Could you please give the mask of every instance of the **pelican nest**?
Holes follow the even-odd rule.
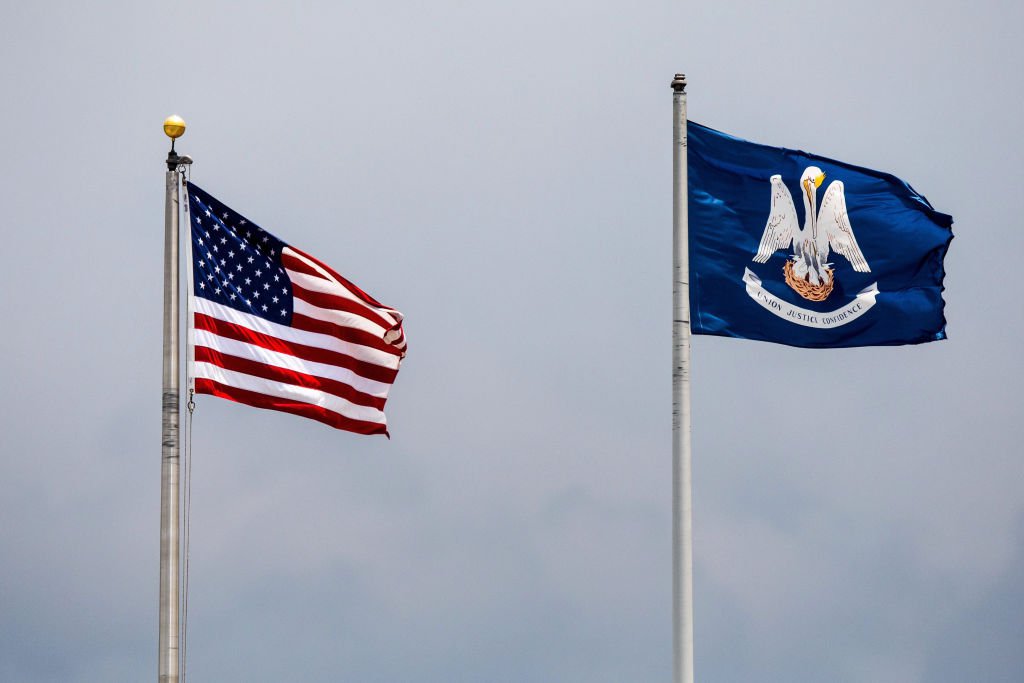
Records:
[[[826,281],[817,285],[813,285],[805,278],[797,278],[793,271],[793,261],[787,260],[784,266],[784,273],[786,283],[803,298],[812,301],[825,301],[833,290],[834,282],[833,269],[826,269],[827,279]]]

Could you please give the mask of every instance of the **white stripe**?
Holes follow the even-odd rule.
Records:
[[[293,309],[295,313],[307,316],[319,320],[332,323],[344,327],[363,331],[383,341],[384,337],[388,330],[371,320],[360,315],[337,309],[329,309],[320,307],[301,299],[301,295],[296,294],[293,299]]]
[[[337,296],[356,303],[369,312],[375,313],[394,327],[401,319],[400,313],[396,316],[392,309],[375,306],[352,294],[347,288],[333,280],[326,280],[317,276],[285,268],[287,273],[292,282],[308,290],[328,295]],[[297,254],[295,258],[300,258]]]
[[[380,308],[352,295],[341,285],[333,281],[329,282],[314,275],[285,268],[292,283],[312,292],[334,296],[354,302],[367,311],[367,314],[339,311],[342,315],[356,317],[374,326],[370,331],[381,337],[398,325],[402,314],[390,308]],[[385,327],[377,323],[366,315],[374,312],[381,317],[389,324]],[[357,327],[353,324],[342,323],[351,327]],[[296,294],[295,298],[300,298],[302,294]]]
[[[209,348],[236,357],[250,360],[264,364],[318,377],[334,380],[345,383],[361,393],[380,398],[386,398],[391,385],[365,378],[347,369],[332,365],[301,359],[297,357],[264,348],[260,346],[220,336],[207,330],[194,330],[194,346]]]
[[[315,405],[348,418],[381,424],[387,424],[383,412],[375,408],[357,405],[339,397],[314,389],[264,379],[222,368],[207,362],[196,362],[195,366],[196,378],[206,378],[233,387],[285,400]]]
[[[394,325],[398,324],[404,317],[398,311],[384,306],[375,306],[361,298],[336,279],[331,273],[312,260],[290,248],[286,247],[281,252],[301,261],[323,276],[322,278],[289,270],[289,276],[295,281],[302,277],[300,284],[304,287],[311,290],[344,297],[360,304],[378,313]]]
[[[402,333],[400,330],[392,330],[385,334],[384,340],[393,347],[404,352],[406,346],[406,342]]]
[[[195,300],[195,311],[219,320],[230,323],[289,342],[300,344],[342,353],[356,359],[391,369],[398,369],[400,358],[392,354],[370,347],[344,341],[330,335],[294,329],[288,326],[271,322],[258,316],[244,313],[233,308],[222,305],[205,298],[197,296]]]

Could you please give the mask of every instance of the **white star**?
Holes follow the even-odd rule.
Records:
[[[205,289],[205,284],[206,283],[202,282],[197,283],[199,284],[200,289]]]
[[[275,249],[271,249],[270,252],[271,256],[276,255],[276,251]]]
[[[231,249],[228,253],[228,257],[231,258],[233,258],[235,254],[236,253],[232,250]]]
[[[284,316],[286,315],[286,309],[281,309],[281,315]]]
[[[204,231],[204,235],[208,238],[210,237],[210,235],[209,231]]]
[[[210,281],[214,280],[214,276],[213,274],[209,274],[206,279]]]
[[[240,271],[242,271],[243,270],[243,266],[240,264],[237,265],[237,270]]]
[[[208,210],[206,210],[205,213],[206,216],[208,217],[212,216],[211,212]]]
[[[257,298],[261,295],[260,294],[258,290],[256,291],[254,291],[253,296],[252,294],[253,298]]]
[[[251,279],[246,277],[245,282],[247,285],[251,284]]]
[[[213,227],[214,232],[215,231],[219,231],[220,230],[220,226],[219,225],[215,223]]]
[[[196,223],[201,225],[201,218],[198,216],[196,216],[195,219]]]
[[[245,304],[250,307],[251,307],[251,302],[249,299],[245,299]]]
[[[227,242],[227,238],[226,237],[222,237],[220,241],[221,244],[225,244]]]
[[[287,295],[287,290],[286,288],[282,288],[282,294]]]
[[[201,259],[197,262],[199,267],[203,267],[206,265],[204,261]]]
[[[221,292],[222,291],[220,287],[217,287],[215,290],[215,294],[220,294]]]
[[[247,221],[244,219],[242,219],[239,223],[239,225],[243,225],[247,224]]]
[[[233,301],[234,299],[235,301],[236,295],[234,293],[232,293],[229,298]]]
[[[226,264],[226,260],[224,259],[220,259],[220,265],[225,266]]]
[[[261,276],[262,272],[261,270],[256,270],[255,273],[256,276],[259,277]]]
[[[270,286],[269,283],[264,283],[263,288],[264,286],[264,290],[269,290]]]
[[[225,211],[222,215],[222,218],[225,219],[228,217],[228,213],[226,212]]]
[[[279,276],[277,275],[274,276],[274,280],[275,282],[279,281]]]
[[[268,310],[268,306],[266,305],[264,305],[261,307],[264,312],[267,312]]]
[[[228,278],[229,280],[233,280],[234,276],[234,273],[228,273]]]
[[[201,246],[204,245],[202,238],[198,238],[197,243],[197,244]]]
[[[220,272],[220,266],[215,266],[215,272],[218,273]]]
[[[277,298],[276,296],[272,298],[272,302],[276,304],[277,303],[279,302],[278,296]]]
[[[251,256],[249,256],[247,260],[248,262],[248,263],[252,264],[254,262],[254,258]]]
[[[219,247],[218,249],[217,245],[213,245],[212,249],[213,249],[214,252],[219,252]]]
[[[270,237],[264,236],[261,241],[264,243],[268,242]]]

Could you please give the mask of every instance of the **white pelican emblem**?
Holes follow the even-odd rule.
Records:
[[[825,192],[819,212],[815,196],[826,175],[815,165],[804,170],[800,180],[804,206],[804,228],[800,230],[796,209],[790,192],[779,175],[771,175],[772,194],[770,214],[754,262],[765,263],[778,249],[787,249],[792,243],[793,253],[784,268],[787,283],[804,298],[816,301],[826,300],[834,284],[832,264],[826,262],[831,249],[848,259],[856,272],[870,272],[870,268],[857,243],[848,219],[843,182],[832,181]]]

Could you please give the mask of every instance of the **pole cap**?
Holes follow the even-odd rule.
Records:
[[[674,78],[671,84],[672,89],[677,92],[684,92],[687,84],[685,75],[680,73],[676,73]]]
[[[166,118],[163,124],[163,129],[166,135],[173,140],[180,137],[185,133],[186,127],[185,121],[180,117],[176,115],[173,115]]]

